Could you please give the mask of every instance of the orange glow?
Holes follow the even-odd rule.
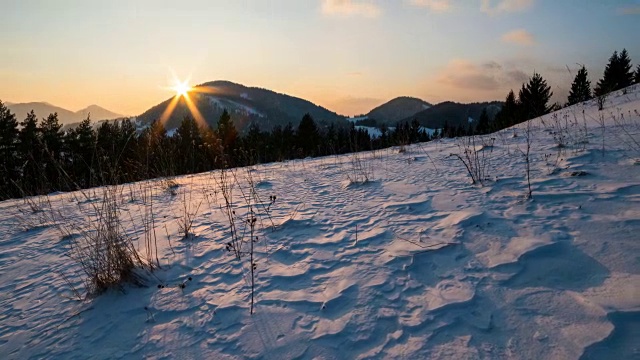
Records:
[[[174,72],[173,77],[174,85],[166,89],[175,91],[175,96],[173,97],[161,116],[160,120],[161,124],[165,124],[177,106],[180,100],[183,99],[195,121],[201,126],[206,125],[206,121],[191,98],[190,93],[209,92],[200,88],[193,88],[188,85],[188,80],[184,81],[179,81]]]
[[[188,97],[188,92],[192,90],[192,89],[187,83],[187,81],[182,82],[176,81],[176,83],[172,88],[176,93],[176,97],[180,97],[180,96],[184,97]]]

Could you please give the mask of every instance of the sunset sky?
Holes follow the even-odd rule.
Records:
[[[215,80],[226,80],[301,97],[345,115],[362,113],[396,96],[416,96],[433,103],[448,100],[465,102],[503,99],[510,88],[518,88],[535,70],[543,74],[563,103],[572,79],[568,66],[575,75],[576,63],[584,63],[594,79],[601,76],[603,68],[612,52],[626,47],[634,65],[640,62],[640,1],[604,0],[206,0],[199,1],[129,0],[95,1],[91,0],[4,0],[0,18],[0,100],[7,102],[44,101],[73,110],[96,104],[125,115],[136,115],[173,95],[166,87],[171,86],[172,70],[181,79],[189,78],[192,85]]]

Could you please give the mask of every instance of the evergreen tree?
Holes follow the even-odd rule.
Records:
[[[634,77],[634,81],[636,84],[640,83],[640,64],[638,64],[638,65],[635,72]]]
[[[594,96],[601,96],[615,90],[616,84],[615,74],[617,65],[619,62],[619,54],[615,50],[604,70],[603,78],[598,81],[594,90]]]
[[[516,99],[514,91],[510,90],[500,111],[496,115],[495,119],[493,123],[493,130],[495,131],[503,129],[511,126],[520,122],[520,108],[519,104]]]
[[[586,66],[582,66],[575,77],[571,87],[570,93],[568,97],[568,105],[571,105],[583,102],[591,99],[591,83],[588,79],[588,73],[585,67]]]
[[[63,140],[63,134],[61,131],[62,126],[59,122],[57,113],[53,113],[43,120],[40,127],[41,141],[44,153],[43,154],[44,174],[49,183],[50,190],[63,190],[62,171],[64,165],[62,160]]]
[[[616,68],[616,72],[617,82],[616,90],[624,88],[629,86],[633,84],[633,78],[634,76],[630,58],[626,49],[623,49],[618,58],[618,63]]]
[[[66,146],[70,153],[70,166],[68,172],[73,179],[76,185],[81,188],[92,187],[95,183],[92,178],[94,168],[93,165],[95,153],[96,139],[96,134],[91,123],[90,117],[87,118],[81,122],[79,126],[67,132],[65,139]]]
[[[523,85],[519,93],[519,101],[522,114],[521,121],[535,118],[546,114],[550,111],[550,107],[547,105],[553,93],[541,75],[535,72],[527,84]]]
[[[37,117],[32,109],[27,115],[26,119],[20,123],[21,128],[18,137],[18,156],[22,173],[20,185],[25,194],[41,194],[45,189],[46,180],[42,171],[44,167],[42,160],[42,149]]]
[[[297,144],[298,148],[302,150],[302,156],[315,156],[317,151],[318,140],[319,136],[319,132],[314,120],[308,112],[303,117],[298,127],[297,132]]]
[[[489,117],[486,108],[483,108],[480,117],[476,126],[475,133],[478,134],[485,134],[489,132]]]
[[[176,162],[178,170],[181,174],[194,173],[201,169],[199,161],[203,142],[200,130],[195,120],[189,116],[185,116],[174,136],[176,143]]]
[[[232,166],[232,157],[235,151],[238,134],[229,114],[226,109],[225,109],[219,119],[217,125],[217,135],[220,140],[220,144],[222,148],[221,151],[225,156],[225,163],[221,166]]]
[[[12,183],[18,180],[17,164],[16,159],[17,152],[16,148],[18,137],[18,123],[14,114],[0,101],[0,180],[0,198],[14,197],[17,193],[16,189]]]
[[[633,83],[633,75],[631,61],[625,48],[623,50],[619,55],[616,50],[609,59],[609,62],[605,68],[603,78],[599,80],[594,91],[594,96],[599,96],[627,87]]]

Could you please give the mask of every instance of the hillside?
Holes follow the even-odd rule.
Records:
[[[402,152],[395,148],[353,155],[305,159],[0,202],[0,352],[7,358],[193,358],[194,359],[637,359],[640,332],[640,85],[613,93],[599,112],[595,100],[570,107],[484,137],[446,139],[407,146]],[[129,240],[136,254],[161,266],[152,273],[136,271],[144,286],[128,286],[84,299],[73,292],[83,292],[86,279],[71,250],[84,249],[105,221],[118,221],[110,230]],[[485,159],[483,186],[472,184],[463,163],[450,154],[476,154]],[[238,260],[230,249],[234,224],[245,250],[254,246],[254,260],[245,255]],[[98,216],[108,194],[112,195],[116,211],[105,217]],[[255,312],[250,316],[251,272],[255,271]],[[529,166],[533,199],[528,199],[526,169]],[[185,237],[182,229],[189,224],[190,233]],[[530,147],[529,162],[523,154]]]
[[[407,118],[413,116],[413,115],[431,107],[432,105],[420,99],[411,97],[397,97],[371,110],[366,116],[370,119],[375,120],[378,124],[395,125],[396,122]]]
[[[8,107],[16,116],[19,121],[23,120],[32,109],[40,119],[46,117],[50,114],[57,113],[60,123],[64,125],[68,125],[81,122],[82,120],[86,119],[88,114],[91,113],[91,120],[95,121],[116,119],[124,116],[113,112],[96,105],[92,105],[88,107],[75,112],[44,102],[30,102],[28,103],[8,103]]]
[[[206,122],[215,127],[220,116],[225,109],[231,114],[232,119],[237,127],[242,130],[251,122],[257,122],[263,130],[267,130],[276,125],[285,125],[289,122],[296,126],[305,114],[309,113],[317,123],[341,122],[344,118],[335,113],[306,100],[260,88],[246,86],[226,81],[214,81],[197,85],[189,94],[190,97],[204,118]],[[168,119],[165,125],[167,129],[172,129],[177,127],[185,116],[191,115],[185,100],[181,98],[172,114]],[[136,118],[143,123],[149,123],[160,118],[172,99],[168,99],[144,112]]]
[[[456,126],[461,125],[465,126],[469,123],[469,119],[478,120],[483,109],[486,107],[491,120],[502,106],[501,102],[495,102],[473,103],[465,104],[447,101],[442,103],[437,104],[402,120],[410,122],[414,119],[418,120],[422,126],[433,129],[443,128],[445,122],[450,126]]]

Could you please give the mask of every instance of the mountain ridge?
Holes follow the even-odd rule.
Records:
[[[39,118],[45,118],[50,114],[57,113],[60,124],[67,125],[77,123],[87,118],[88,115],[91,114],[91,120],[96,121],[109,120],[123,118],[124,116],[106,109],[98,105],[93,104],[77,111],[72,111],[59,106],[54,105],[44,101],[38,102],[12,103],[7,103],[7,106],[13,114],[14,113],[19,121],[23,120],[32,109]]]

